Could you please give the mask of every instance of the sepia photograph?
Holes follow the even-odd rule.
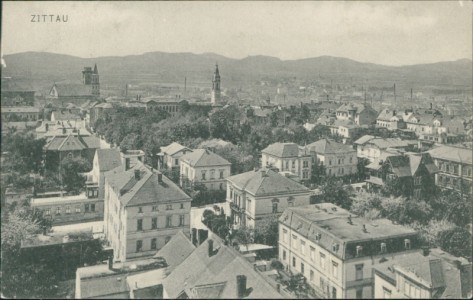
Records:
[[[462,299],[472,299],[473,117],[473,1],[180,1],[1,1],[1,154],[0,158],[1,232],[0,297],[6,299]]]

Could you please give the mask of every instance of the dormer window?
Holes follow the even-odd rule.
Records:
[[[382,253],[386,253],[387,249],[386,247],[386,243],[381,243],[380,246],[380,252]]]
[[[363,251],[363,247],[358,245],[357,247],[356,245],[356,257],[360,257],[361,256]]]
[[[336,243],[332,245],[332,249],[335,253],[336,252],[339,250],[339,245],[340,244]]]
[[[320,241],[321,237],[321,233],[316,233],[315,236],[316,241]]]
[[[411,249],[411,243],[410,239],[405,239],[404,241],[406,251],[407,250]]]

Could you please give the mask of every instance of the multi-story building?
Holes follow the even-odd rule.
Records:
[[[106,239],[114,251],[114,259],[122,261],[132,258],[156,254],[157,250],[163,247],[178,230],[182,230],[185,234],[190,235],[190,220],[191,198],[169,179],[158,172],[145,166],[140,160],[133,167],[125,164],[114,169],[105,174],[104,229]]]
[[[368,220],[352,215],[348,211],[330,203],[287,208],[279,219],[279,259],[287,270],[304,275],[306,281],[320,297],[335,299],[369,299],[373,298],[373,267],[387,260],[391,261],[396,257],[404,253],[418,251],[420,244],[417,233],[412,229],[397,225],[386,219]]]
[[[418,299],[472,299],[472,264],[463,258],[456,257],[439,249],[434,249],[428,250],[426,247],[423,252],[411,253],[399,256],[393,259],[377,265],[374,268],[374,298],[378,299],[387,298],[401,299],[405,298]]]
[[[311,158],[307,150],[294,143],[274,143],[262,150],[262,168],[267,168],[272,167],[276,168],[281,172],[290,172],[303,181],[309,180],[311,175]]]
[[[189,152],[180,157],[180,174],[181,178],[180,181],[181,187],[198,183],[202,183],[210,190],[224,190],[226,187],[226,183],[225,179],[230,176],[231,168],[231,163],[223,158],[207,149],[196,149],[191,152]]]
[[[369,135],[365,135],[354,142],[356,149],[358,158],[365,158],[372,162],[378,159],[382,154],[382,153],[392,149],[395,149],[403,151],[410,151],[414,149],[418,144],[418,142],[414,140],[402,140],[398,138],[383,138]]]
[[[279,215],[288,207],[306,205],[310,203],[310,190],[304,186],[291,179],[288,178],[271,169],[260,169],[232,176],[227,178],[227,194],[226,201],[230,204],[232,220],[237,227],[240,226],[256,227],[259,221],[266,217],[275,216]]]
[[[116,149],[97,149],[93,161],[92,166],[92,170],[89,175],[87,179],[86,184],[87,193],[89,196],[96,195],[99,199],[104,200],[104,191],[105,173],[117,167],[122,165],[122,159],[126,154],[120,152]]]
[[[73,103],[84,103],[88,100],[97,100],[100,96],[100,88],[99,75],[97,65],[95,65],[93,71],[91,67],[84,67],[84,70],[82,72],[82,82],[72,82],[68,81],[60,82],[55,82],[51,88],[49,94],[49,98],[53,100],[57,103],[62,103],[63,105],[70,102]]]
[[[403,117],[397,114],[396,110],[387,109],[383,109],[385,110],[381,111],[376,120],[376,125],[386,128],[390,130],[404,129],[406,128],[406,124]]]
[[[435,176],[435,184],[443,189],[449,189],[457,191],[466,195],[472,193],[473,184],[472,184],[473,162],[472,153],[471,149],[451,146],[445,146],[443,145],[428,151],[433,159],[436,166],[438,167],[439,171]]]
[[[427,152],[420,154],[411,154],[407,155],[389,154],[383,155],[381,159],[375,161],[366,166],[369,171],[370,177],[366,180],[369,189],[377,190],[388,183],[397,180],[404,196],[417,198],[418,199],[432,191],[432,187],[435,181],[435,173],[439,171],[431,157]]]
[[[179,168],[179,158],[189,152],[193,150],[180,144],[175,142],[174,142],[169,145],[164,147],[161,147],[161,151],[158,155],[159,163],[158,169],[165,168],[171,169],[174,168]]]
[[[357,161],[356,150],[350,146],[333,141],[329,139],[322,139],[317,141],[306,146],[306,147],[310,152],[312,159],[312,163],[322,165],[325,167],[326,175],[331,176],[341,176],[353,174],[357,173]]]
[[[31,106],[24,106],[18,107],[1,107],[1,122],[18,122],[22,121],[29,122],[37,121],[43,117],[39,108]]]
[[[154,111],[161,110],[167,112],[171,115],[173,116],[180,112],[182,106],[185,101],[186,100],[181,100],[180,96],[174,98],[152,97],[146,98],[142,100],[146,105],[146,111]]]
[[[339,107],[336,111],[336,116],[337,120],[351,120],[357,125],[369,125],[375,122],[376,118],[378,114],[376,110],[375,110],[369,105],[363,104],[352,103],[348,104],[344,104]]]

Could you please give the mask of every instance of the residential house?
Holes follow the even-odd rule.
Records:
[[[417,233],[413,229],[393,224],[390,220],[384,219],[369,220],[353,215],[348,211],[330,203],[287,208],[279,219],[279,260],[283,263],[284,267],[294,273],[301,273],[311,287],[321,298],[338,299],[373,299],[373,268],[387,260],[392,260],[403,253],[419,251],[420,243]]]
[[[364,125],[370,125],[374,123],[378,114],[370,105],[354,103],[350,103],[348,104],[344,104],[339,107],[336,111],[336,116],[337,120],[352,120],[355,124],[359,126]]]
[[[90,107],[89,110],[89,126],[93,127],[98,119],[105,114],[108,113],[112,112],[114,110],[114,106],[110,103],[99,103],[101,104],[96,104]]]
[[[182,230],[185,234],[190,234],[190,220],[191,198],[169,179],[158,172],[145,166],[141,161],[137,161],[135,165],[125,164],[114,169],[105,173],[104,228],[106,239],[114,251],[114,260],[125,261],[129,259],[156,254],[157,250],[163,247],[178,230]]]
[[[173,269],[171,273],[162,281],[163,291],[163,298],[171,299],[260,299],[289,298],[288,294],[282,292],[282,289],[278,290],[276,282],[262,273],[256,270],[252,263],[248,262],[238,251],[227,244],[214,234],[210,234],[207,241],[198,246],[192,253]]]
[[[439,171],[435,176],[435,184],[442,189],[447,189],[454,190],[461,193],[465,193],[465,196],[472,193],[473,186],[472,181],[473,166],[472,149],[458,147],[442,145],[432,149],[428,152],[433,159]]]
[[[463,258],[456,257],[439,249],[424,249],[423,253],[411,253],[402,255],[375,266],[374,269],[374,299],[388,298],[401,299],[405,298],[418,299],[472,299],[472,264]]]
[[[88,195],[90,197],[94,195],[103,201],[104,197],[104,193],[105,173],[117,167],[122,165],[122,161],[125,154],[121,153],[116,149],[97,149],[93,161],[92,166],[92,170],[89,175],[86,182],[86,192]]]
[[[386,155],[385,160],[380,159],[366,166],[370,174],[370,178],[366,180],[369,189],[376,190],[388,183],[394,180],[398,180],[404,196],[417,198],[418,199],[427,193],[432,191],[432,186],[435,181],[435,174],[438,170],[431,156],[427,153],[418,154],[414,153],[413,154],[397,155]]]
[[[232,176],[227,178],[227,192],[226,201],[230,204],[232,220],[237,227],[242,226],[256,227],[259,221],[266,217],[278,216],[288,207],[306,205],[310,203],[310,190],[297,182],[286,177],[271,169],[260,169]]]
[[[398,115],[396,110],[388,109],[388,108],[381,111],[376,120],[376,125],[386,128],[390,130],[404,129],[406,128],[406,124],[403,117],[404,116]]]
[[[193,150],[178,143],[174,142],[167,146],[161,147],[161,151],[158,155],[158,162],[159,164],[158,169],[165,168],[171,169],[174,168],[179,168],[179,159],[188,152],[192,152]]]
[[[141,101],[146,104],[146,110],[149,111],[157,111],[158,109],[164,111],[168,112],[169,114],[173,116],[177,114],[180,111],[183,104],[187,100],[181,100],[179,95],[174,98],[152,97],[145,98]]]
[[[326,139],[322,139],[304,147],[310,152],[312,160],[311,163],[314,164],[323,165],[325,168],[327,176],[343,176],[357,173],[357,166],[358,160],[356,154],[356,150],[351,147],[351,146],[335,142],[334,140]]]
[[[49,121],[42,121],[40,125],[35,128],[36,139],[44,138],[50,141],[53,137],[58,136],[64,137],[70,134],[75,135],[86,136],[90,136],[91,134],[87,129],[84,120],[68,120],[66,121],[55,121],[57,122]]]
[[[365,158],[372,162],[376,160],[380,157],[383,152],[387,151],[388,148],[406,151],[413,150],[418,143],[417,141],[413,140],[402,140],[398,138],[383,138],[369,135],[365,135],[354,142],[356,149],[358,158]]]
[[[345,142],[352,138],[359,131],[361,127],[358,125],[352,120],[345,120],[341,119],[341,120],[338,119],[333,122],[333,124],[329,125],[330,130],[332,135],[337,136],[337,135],[343,137],[343,138]]]
[[[39,108],[31,106],[21,106],[9,107],[1,106],[1,119],[2,123],[5,122],[21,122],[19,121],[28,122],[33,122],[42,119],[42,114]]]
[[[180,172],[181,176],[180,183],[181,186],[192,185],[199,183],[203,184],[210,190],[224,190],[226,187],[226,183],[225,179],[230,176],[231,168],[231,163],[220,156],[207,149],[196,149],[191,152],[189,152],[180,157]]]
[[[307,150],[294,143],[274,143],[262,150],[262,168],[277,168],[278,171],[283,172],[290,172],[303,181],[307,181],[310,180],[311,172],[311,158]]]

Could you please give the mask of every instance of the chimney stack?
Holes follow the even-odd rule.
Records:
[[[134,170],[134,174],[135,180],[139,181],[140,179],[140,170]]]
[[[429,247],[427,246],[423,246],[422,248],[422,252],[423,256],[428,256],[430,252]]]
[[[210,258],[213,254],[213,241],[214,240],[210,239],[208,241],[208,255]]]
[[[113,254],[111,255],[109,255],[108,260],[108,269],[111,270],[113,269]]]
[[[367,231],[366,226],[364,223],[362,226],[363,233],[364,231],[366,234]]]
[[[246,289],[247,277],[244,275],[237,275],[237,297],[238,299],[242,299],[245,296],[247,288]]]
[[[159,172],[157,175],[158,178],[158,182],[161,183],[163,182],[162,177],[163,176],[162,173]]]
[[[45,226],[43,226],[42,230],[43,228],[43,235],[46,236],[47,234],[47,227]]]

